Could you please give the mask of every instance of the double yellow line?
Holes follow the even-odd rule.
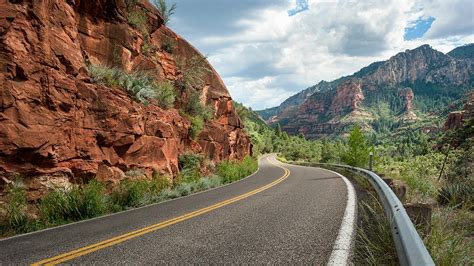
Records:
[[[278,184],[284,180],[290,175],[290,171],[288,169],[274,163],[267,156],[267,160],[272,164],[284,170],[285,172],[283,176],[272,182],[264,186],[246,193],[210,206],[176,217],[166,221],[143,228],[109,239],[87,246],[65,253],[46,259],[34,263],[31,265],[56,265],[105,248],[112,246],[143,235],[166,227],[192,218],[206,213],[241,200],[268,189]]]

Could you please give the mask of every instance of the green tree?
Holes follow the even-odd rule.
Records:
[[[166,2],[166,0],[154,0],[154,4],[158,9],[163,18],[165,26],[166,25],[167,25],[170,19],[170,18],[175,12],[177,5],[176,3],[175,3],[168,8],[168,6]]]
[[[360,125],[355,125],[350,134],[348,142],[348,149],[346,153],[342,157],[344,163],[352,166],[361,167],[367,167],[369,159],[369,149],[367,143],[366,138],[362,132]]]

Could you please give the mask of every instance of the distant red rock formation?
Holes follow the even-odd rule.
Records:
[[[448,114],[448,117],[445,123],[444,128],[448,130],[449,129],[453,129],[457,128],[463,124],[465,120],[466,121],[470,119],[474,119],[474,92],[470,92],[467,96],[463,110],[459,111],[452,112]]]

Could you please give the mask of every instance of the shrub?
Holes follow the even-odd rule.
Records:
[[[205,124],[204,119],[200,116],[188,116],[189,121],[190,119],[191,125],[191,126],[189,130],[189,134],[190,138],[195,139],[196,139],[203,129]]]
[[[119,74],[120,70],[116,68],[110,68],[98,65],[89,65],[88,67],[88,71],[92,78],[94,82],[105,86],[114,87],[119,86],[118,79]]]
[[[171,54],[172,53],[174,52],[175,46],[173,42],[172,38],[166,37],[165,38],[161,47],[163,50]]]
[[[437,199],[438,203],[442,205],[456,206],[458,207],[469,206],[474,207],[474,188],[473,184],[465,183],[454,183],[452,184],[447,184],[440,189]]]
[[[176,99],[176,93],[174,88],[172,84],[168,82],[164,82],[162,83],[155,83],[153,87],[154,90],[156,95],[153,97],[157,100],[157,104],[161,107],[165,109],[168,109],[173,107]]]
[[[177,5],[175,2],[171,7],[168,7],[166,0],[165,0],[154,0],[154,5],[155,5],[162,16],[164,21],[163,23],[166,25],[167,25],[170,19],[170,18],[175,12]]]
[[[173,86],[168,82],[164,82],[160,83],[155,81],[152,77],[144,73],[137,72],[133,73],[127,73],[116,68],[110,68],[98,65],[91,65],[87,68],[94,81],[100,84],[111,87],[115,87],[119,86],[132,96],[136,100],[144,104],[149,104],[150,100],[155,99],[158,105],[163,108],[171,108],[174,104],[176,97]]]
[[[27,207],[27,199],[25,190],[23,186],[17,182],[12,183],[14,184],[10,184],[7,190],[7,217],[10,228],[14,230],[17,233],[23,233],[28,231],[29,220],[26,209]]]
[[[145,11],[144,11],[140,8],[135,8],[128,11],[127,20],[132,26],[141,31],[141,33],[145,35],[145,36],[148,35],[148,30],[146,25],[147,21],[147,17]]]
[[[119,188],[115,190],[112,196],[113,202],[118,205],[122,207],[137,207],[141,205],[142,201],[145,197],[149,190],[149,185],[148,180],[144,179],[140,179],[136,180],[126,179],[121,182]]]
[[[55,225],[71,221],[77,221],[98,216],[104,214],[107,210],[107,204],[105,196],[105,188],[103,184],[95,180],[93,180],[83,187],[76,186],[67,191],[57,189],[47,194],[41,201],[39,205],[40,215],[41,220],[47,225]]]
[[[258,164],[257,160],[247,155],[241,162],[237,162],[225,161],[222,162],[217,165],[217,172],[216,170],[217,175],[221,177],[224,184],[233,182],[241,179],[251,174],[257,170]]]
[[[118,84],[138,101],[148,105],[150,99],[156,98],[156,92],[153,86],[153,82],[152,78],[142,73],[137,73],[129,74],[121,71],[118,77]]]
[[[206,58],[198,55],[192,57],[187,61],[182,58],[178,60],[178,66],[181,71],[182,75],[182,80],[184,84],[185,89],[189,91],[194,88],[201,88],[204,83],[204,78],[206,73],[211,72],[206,62]]]
[[[152,44],[148,41],[145,41],[142,46],[141,48],[141,52],[145,55],[149,55],[155,52],[156,52],[157,48],[156,46]]]
[[[154,193],[156,193],[156,191],[160,191],[171,186],[171,185],[167,177],[159,174],[158,172],[154,171],[153,170],[151,186],[151,191]]]
[[[198,154],[192,153],[185,153],[179,155],[178,160],[180,169],[196,169],[200,167],[200,166],[203,161],[203,156]]]
[[[158,175],[156,172],[152,180],[144,179],[126,179],[121,182],[118,188],[114,190],[111,196],[112,203],[120,208],[136,207],[141,206],[158,201],[158,197],[161,191],[169,187],[170,185],[166,177]]]
[[[180,185],[186,183],[190,183],[198,181],[201,177],[201,176],[200,172],[198,168],[188,168],[183,170],[182,170],[177,178],[177,183],[175,184]]]

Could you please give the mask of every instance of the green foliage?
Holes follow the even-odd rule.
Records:
[[[211,120],[214,115],[214,111],[212,107],[203,105],[201,101],[199,92],[193,92],[188,99],[184,106],[182,115],[188,119],[191,123],[191,127],[189,131],[189,134],[192,139],[196,139],[204,128],[205,122]]]
[[[206,107],[202,104],[201,99],[201,94],[197,91],[192,91],[188,97],[187,101],[183,108],[183,111],[188,114],[194,116],[200,115],[208,111],[205,111]]]
[[[141,52],[145,55],[149,55],[148,56],[157,51],[157,47],[149,42],[150,41],[145,41],[142,46],[141,48]]]
[[[41,220],[47,225],[57,225],[65,222],[78,221],[83,219],[92,218],[104,214],[107,210],[107,204],[105,196],[105,189],[104,185],[94,180],[82,187],[75,186],[69,190],[55,190],[46,195],[41,201],[38,207],[40,211]]]
[[[191,139],[196,139],[202,131],[204,128],[205,123],[203,118],[201,116],[197,115],[198,116],[186,116],[191,123],[191,126],[189,130],[189,135]]]
[[[149,104],[151,100],[155,100],[158,105],[163,108],[171,108],[174,104],[176,97],[174,87],[168,82],[157,82],[150,76],[144,73],[137,72],[133,73],[127,73],[116,68],[110,68],[98,65],[89,65],[88,70],[94,81],[102,85],[110,87],[120,87],[126,91],[136,100],[144,104]]]
[[[360,125],[356,125],[352,130],[349,137],[348,144],[348,149],[347,153],[343,155],[342,160],[347,164],[352,166],[363,167],[367,168],[369,159],[369,148],[368,148],[365,136],[362,133]]]
[[[170,7],[169,8],[165,0],[154,0],[154,5],[155,5],[162,16],[164,21],[164,24],[167,25],[169,21],[171,16],[174,14],[177,7],[177,4],[175,3]]]
[[[373,194],[369,194],[369,197],[361,202],[358,210],[359,222],[357,228],[355,255],[355,264],[360,265],[398,265],[398,261],[396,251],[392,239],[390,222],[385,215],[381,205]]]
[[[180,169],[195,169],[200,167],[204,159],[202,155],[193,153],[185,153],[179,155],[178,160]]]
[[[258,166],[258,162],[253,158],[247,155],[242,162],[236,162],[224,161],[218,164],[216,174],[222,178],[224,184],[233,182],[237,180],[241,179],[251,174],[257,170]]]
[[[164,82],[160,83],[155,83],[153,87],[153,89],[155,93],[154,98],[159,106],[165,109],[168,109],[173,107],[176,99],[176,92],[172,84],[168,82]]]
[[[25,189],[19,181],[15,181],[15,182],[9,185],[7,189],[7,203],[8,203],[6,208],[7,212],[7,217],[9,225],[16,233],[23,233],[27,231],[29,224],[29,220],[26,209],[27,207],[27,199]]]
[[[474,182],[466,182],[462,183],[460,182],[458,183],[449,183],[443,186],[439,191],[438,198],[437,197],[438,202],[442,205],[447,205],[455,207],[459,207],[468,206],[474,207]]]
[[[436,265],[474,265],[474,258],[472,255],[474,251],[474,242],[466,236],[471,235],[474,229],[474,213],[468,208],[464,208],[459,210],[451,208],[442,208],[432,214],[431,229],[429,233],[424,239],[425,244]]]
[[[120,183],[120,187],[115,190],[111,196],[112,200],[116,205],[127,208],[128,207],[136,207],[141,206],[146,195],[150,193],[150,181],[146,179],[126,179]]]
[[[210,70],[205,57],[198,55],[196,55],[187,60],[181,58],[177,61],[179,69],[181,70],[182,78],[183,85],[185,90],[189,92],[193,89],[197,89],[202,87],[204,83],[204,79],[206,74],[210,72]]]
[[[123,180],[117,188],[112,192],[111,197],[112,204],[120,209],[121,208],[126,208],[142,206],[150,203],[154,201],[159,195],[161,191],[169,187],[170,185],[166,177],[158,175],[156,172],[151,180],[145,178],[135,179],[127,179]]]
[[[163,50],[171,54],[174,52],[175,46],[175,45],[172,38],[166,36],[161,47]]]
[[[111,68],[103,66],[97,65],[92,65],[92,64],[88,66],[88,71],[94,82],[98,83],[98,84],[106,86],[113,87],[119,86],[118,77],[122,74],[120,73],[121,71],[117,68]]]
[[[145,38],[147,38],[149,33],[148,34],[147,19],[147,15],[145,11],[140,8],[136,8],[129,10],[129,11],[127,15],[127,20],[130,24],[141,32]]]

